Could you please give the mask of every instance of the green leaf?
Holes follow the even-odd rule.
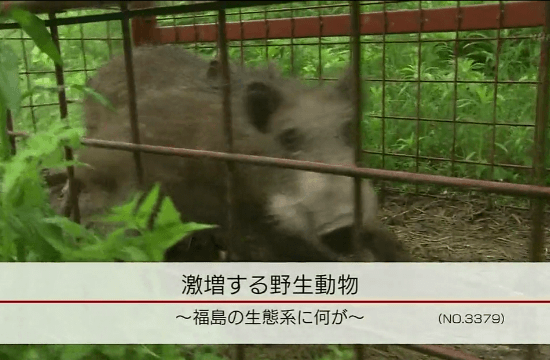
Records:
[[[0,101],[6,108],[12,112],[14,116],[18,115],[20,109],[21,99],[21,94],[19,86],[19,78],[18,59],[12,48],[0,43]]]
[[[48,224],[55,225],[62,229],[69,235],[75,238],[83,237],[85,238],[89,238],[93,237],[93,233],[88,230],[82,225],[78,224],[63,216],[53,216],[55,217],[47,218],[43,219],[43,222]]]
[[[122,257],[124,260],[130,262],[144,262],[151,261],[150,257],[141,249],[135,246],[127,246],[122,250],[122,254],[127,255]]]
[[[31,37],[41,51],[48,55],[57,65],[62,65],[62,60],[59,52],[54,43],[50,34],[46,28],[44,21],[43,21],[33,14],[25,10],[15,7],[13,7],[8,13],[9,16],[20,25],[23,30]]]
[[[172,223],[180,221],[180,215],[173,203],[170,197],[166,196],[163,200],[157,218],[156,222],[157,226],[163,226]]]

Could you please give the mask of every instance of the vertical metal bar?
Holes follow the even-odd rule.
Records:
[[[354,1],[350,1],[351,39],[351,50],[353,78],[353,86],[354,118],[355,122],[354,126],[355,136],[355,165],[359,167],[361,163],[362,148],[361,129],[362,116],[361,91],[362,86],[361,67],[360,16],[361,18],[360,7],[360,2]],[[360,241],[362,221],[362,210],[361,177],[354,177],[354,221],[353,246],[358,254],[360,248]],[[355,344],[354,348],[355,352],[355,359],[360,360],[364,360],[364,346],[361,344]]]
[[[220,62],[222,67],[223,89],[223,126],[226,144],[226,151],[229,153],[233,153],[232,115],[231,108],[231,97],[230,76],[228,58],[227,43],[225,31],[226,25],[226,19],[225,10],[220,10],[218,17],[218,30]],[[228,171],[227,182],[227,194],[226,198],[227,206],[227,221],[228,239],[232,239],[233,231],[233,180],[234,164],[230,162],[226,162]]]
[[[172,17],[173,21],[174,33],[174,39],[176,43],[178,43],[180,42],[179,33],[177,28],[177,24],[175,15],[173,13]],[[172,5],[174,5],[174,3],[172,0]]]
[[[269,60],[269,40],[268,42],[269,36],[269,32],[270,30],[268,21],[267,16],[267,7],[265,7],[264,9],[264,13],[265,31],[265,42],[266,60],[266,64]]]
[[[198,42],[199,38],[196,21],[196,15],[197,14],[193,13],[193,21],[194,39],[194,50],[196,54],[198,51]],[[194,2],[195,1],[191,2],[194,3]]]
[[[382,48],[382,102],[381,117],[382,127],[381,132],[382,140],[381,138],[382,152],[382,168],[385,169],[387,164],[385,162],[386,158],[386,147],[385,140],[386,120],[385,116],[386,114],[385,110],[386,102],[386,37],[388,23],[386,1],[383,1],[383,19]],[[382,206],[385,202],[386,188],[386,182],[382,180],[381,185],[381,193],[380,200]]]
[[[549,106],[548,102],[549,90],[549,80],[548,75],[550,64],[549,58],[550,42],[550,4],[545,1],[545,20],[542,33],[541,42],[541,48],[539,70],[539,84],[537,92],[537,108],[535,126],[533,169],[534,183],[540,185],[544,185],[546,179],[545,168],[546,161],[545,156]],[[542,262],[546,259],[543,253],[544,243],[544,226],[545,218],[544,213],[545,201],[541,198],[531,200],[532,232],[532,238],[530,252],[530,260],[533,262]],[[538,345],[528,345],[527,359],[532,360],[536,359],[538,351]]]
[[[361,97],[362,93],[361,60],[361,34],[360,30],[361,20],[361,5],[359,1],[350,1],[350,22],[351,48],[353,79],[353,89],[354,121],[355,143],[355,167],[361,167],[362,147],[361,129],[362,117],[362,101]],[[354,177],[354,216],[353,247],[358,254],[361,248],[360,243],[362,221],[362,192],[361,186],[362,178]],[[364,346],[361,344],[354,344],[355,360],[364,360]],[[322,58],[319,58],[320,63]]]
[[[293,3],[290,3],[290,14],[291,28],[290,49],[290,60],[291,62],[290,66],[291,74],[293,77],[295,74],[294,59],[295,61],[294,52],[294,46],[295,26],[295,21],[294,16]]]
[[[352,59],[353,81],[354,118],[355,122],[354,126],[355,134],[355,165],[359,168],[361,165],[362,146],[361,131],[362,114],[361,93],[362,82],[361,73],[361,54],[360,31],[360,3],[355,1],[350,1],[351,34],[352,36]],[[356,251],[360,250],[360,242],[362,219],[361,177],[354,177],[354,235],[353,244]]]
[[[13,131],[13,122],[11,114],[11,111],[7,110],[6,126],[8,131]],[[12,155],[15,155],[16,153],[16,140],[14,136],[8,136],[11,147],[11,151]]]
[[[84,35],[84,30],[82,22],[81,24],[79,24],[81,39],[81,47],[83,59],[83,63],[85,76],[86,82],[88,81],[88,74],[87,65],[85,48]]]
[[[419,26],[420,28],[418,34],[418,65],[417,70],[418,74],[417,91],[417,100],[416,119],[417,117],[416,126],[416,161],[415,170],[417,174],[419,172],[420,132],[420,119],[421,97],[421,79],[422,57],[421,51],[422,47],[422,37],[423,25],[424,21],[422,7],[422,1],[418,1],[419,7]],[[417,194],[419,190],[418,183],[415,187]]]
[[[30,70],[28,62],[28,52],[27,54],[25,39],[23,30],[20,31],[21,37],[23,57],[25,68],[26,73],[27,85],[28,90],[31,90],[32,86],[32,83],[30,77],[30,73],[29,75]],[[29,102],[31,114],[31,119],[33,126],[33,131],[37,133],[37,126],[36,117],[34,111],[33,97],[31,95],[29,98]]]
[[[132,137],[132,141],[136,144],[140,144],[140,137],[138,123],[135,81],[133,68],[132,45],[131,41],[128,10],[128,6],[127,2],[121,2],[120,6],[123,15],[121,21],[122,25],[124,53],[127,83],[129,102],[129,108],[130,122]],[[134,160],[136,167],[136,173],[139,184],[143,185],[143,170],[141,156],[141,154],[137,149],[134,153]]]
[[[319,83],[323,82],[322,52],[322,44],[323,24],[323,20],[321,14],[321,8],[322,4],[321,1],[318,1],[318,13],[319,27],[318,48],[318,55],[319,61],[318,65]]]
[[[451,176],[455,176],[456,144],[456,132],[457,134],[456,126],[457,112],[458,90],[458,70],[459,48],[459,32],[461,28],[462,22],[462,10],[460,5],[460,1],[457,1],[457,19],[456,17],[457,26],[455,35],[454,52],[454,79],[453,114],[453,136],[451,154]]]
[[[550,36],[550,4],[545,3],[545,13],[546,21],[544,25],[543,34],[541,41],[541,50],[539,70],[539,83],[537,97],[537,110],[535,126],[534,153],[533,165],[534,177],[534,183],[540,185],[544,185],[546,178],[545,169],[546,134],[548,123],[548,109],[549,81],[548,77],[549,61],[549,55],[548,53],[550,48],[548,36]],[[532,245],[530,255],[531,261],[541,262],[545,260],[542,253],[544,242],[544,201],[541,199],[536,199],[531,202],[533,206],[532,220],[533,218]]]
[[[493,111],[492,126],[491,141],[490,164],[490,175],[489,180],[494,180],[495,157],[496,153],[497,108],[497,98],[498,92],[500,55],[502,46],[501,31],[503,25],[505,12],[503,1],[499,1],[498,27],[497,32],[497,45],[495,63],[494,89],[493,98]],[[494,194],[489,194],[487,197],[487,208],[492,210],[493,204]]]
[[[107,21],[106,24],[107,39],[106,41],[108,49],[109,57],[109,59],[112,59],[113,56],[112,43],[110,29],[110,21]]]
[[[497,45],[495,63],[494,89],[493,100],[493,110],[492,129],[490,161],[490,176],[489,180],[494,180],[495,155],[496,151],[496,139],[497,105],[498,84],[499,64],[501,48],[502,44],[501,37],[501,30],[503,22],[504,14],[504,5],[502,1],[499,1],[499,13],[498,18],[497,41]],[[492,197],[490,195],[489,199]]]
[[[226,152],[233,153],[232,113],[231,110],[231,88],[226,33],[226,13],[224,8],[218,11],[218,51],[222,70],[223,86],[223,99],[222,103],[223,109],[223,126],[226,143]],[[233,250],[232,242],[234,241],[233,197],[234,193],[233,185],[234,183],[234,164],[230,162],[226,162],[227,171],[226,208],[227,225],[226,234],[227,234],[225,247],[230,256]],[[244,345],[236,345],[236,360],[245,360],[245,350]]]
[[[365,349],[363,345],[359,344],[358,344],[354,346],[355,353],[355,357],[357,360],[361,360],[365,359]]]
[[[239,8],[239,16],[240,34],[240,38],[239,42],[240,50],[240,63],[241,67],[244,67],[244,46],[243,42],[244,36],[244,25],[242,19],[242,10],[243,9]]]
[[[69,200],[70,207],[66,207],[64,215],[69,217],[72,209],[73,219],[76,223],[80,223],[80,212],[78,204],[78,193],[74,176],[74,167],[72,166],[67,167]],[[56,81],[59,88],[58,93],[61,119],[67,120],[68,111],[66,95],[64,85],[64,80],[63,69],[61,65],[55,63],[55,69]],[[52,39],[59,53],[61,54],[61,49],[59,39],[59,35],[56,20],[56,16],[54,12],[49,12],[49,18],[51,22],[50,28]],[[73,156],[72,149],[68,147],[65,147],[65,156],[68,161],[73,160]]]
[[[243,345],[236,345],[235,354],[236,360],[244,360],[245,358],[245,346]]]

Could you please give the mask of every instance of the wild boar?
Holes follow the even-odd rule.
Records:
[[[231,239],[230,252],[234,261],[249,261],[259,256],[249,254],[255,245],[267,250],[263,261],[338,261],[350,254],[350,247],[339,252],[335,243],[330,246],[323,240],[342,234],[340,242],[349,244],[353,219],[353,178],[274,167],[234,163],[235,185],[234,191],[235,233],[240,240]],[[351,75],[348,71],[336,84],[307,86],[295,79],[282,77],[272,65],[263,70],[231,66],[231,109],[234,149],[236,153],[339,164],[353,164]],[[216,151],[226,151],[223,123],[221,70],[218,61],[207,61],[177,46],[144,46],[134,50],[133,60],[136,85],[138,120],[142,144]],[[144,188],[159,182],[164,193],[170,197],[181,214],[182,220],[226,226],[226,165],[221,161],[141,153],[144,170]],[[79,159],[92,166],[75,168],[75,173],[93,199],[82,215],[100,212],[125,199],[139,187],[137,183],[132,152],[88,147],[78,153]],[[91,79],[89,85],[108,99],[118,110],[114,113],[90,98],[85,99],[84,106],[88,137],[107,140],[131,142],[128,97],[124,59],[122,55],[114,58]],[[377,217],[377,196],[370,182],[365,179],[362,183],[362,217],[366,247],[383,261],[395,261],[406,258],[405,250],[388,254],[384,248],[397,250],[395,239],[382,230]],[[174,248],[169,258],[178,258]]]

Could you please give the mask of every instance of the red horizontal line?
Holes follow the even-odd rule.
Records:
[[[0,304],[550,304],[550,300],[0,300]]]
[[[459,26],[462,31],[499,29],[500,4],[462,6],[459,11],[457,7],[453,7],[434,9],[390,11],[386,11],[386,34],[423,33],[456,31],[458,22],[456,20],[459,14],[463,17]],[[326,36],[350,36],[350,24],[349,15],[326,15],[320,16],[247,21],[243,22],[231,22],[226,24],[226,35],[228,41],[241,40],[299,38],[304,38]],[[217,24],[198,24],[173,27],[159,27],[146,36],[155,36],[158,43],[172,43],[177,40],[181,42],[217,42]],[[542,26],[544,22],[544,2],[536,1],[504,3],[504,16],[502,20],[502,28],[517,28]],[[364,35],[380,35],[384,33],[384,12],[370,12],[361,15],[361,24],[360,33]],[[423,18],[422,29],[420,25],[421,12]],[[294,23],[294,32],[291,31]]]

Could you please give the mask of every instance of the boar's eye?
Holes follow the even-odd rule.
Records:
[[[293,152],[297,152],[300,148],[301,143],[303,140],[302,134],[295,128],[289,128],[280,133],[278,137],[279,141],[284,148],[289,151]]]
[[[345,122],[341,130],[341,135],[346,145],[352,147],[354,143],[354,139],[352,138],[353,130],[353,122],[354,121],[350,120]]]

